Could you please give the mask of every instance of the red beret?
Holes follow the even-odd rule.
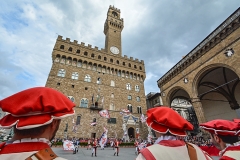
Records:
[[[215,119],[217,120],[213,120],[205,123],[200,124],[200,127],[209,132],[217,135],[231,135],[229,136],[239,135],[240,129],[240,124],[232,121],[219,119]]]
[[[34,128],[45,125],[51,123],[53,119],[60,119],[74,114],[73,106],[74,108],[75,104],[68,99],[65,95],[58,91],[50,88],[44,87],[35,87],[37,88],[32,88],[22,91],[4,99],[0,101],[0,108],[5,112],[10,113],[4,117],[0,121],[0,127],[6,128],[10,128],[15,125],[19,129],[25,129]]]
[[[148,117],[146,122],[148,126],[152,128],[155,131],[164,134],[168,132],[169,132],[174,135],[181,136],[186,136],[186,130],[193,130],[193,125],[183,118],[175,111],[172,109],[168,107],[158,106],[160,107],[153,108],[148,110],[147,113],[147,117]]]

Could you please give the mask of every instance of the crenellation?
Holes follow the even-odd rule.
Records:
[[[128,59],[127,55],[124,55],[124,58],[127,59]]]
[[[115,7],[113,6],[115,5],[111,6],[110,4],[109,8],[114,10],[120,12],[120,9],[119,9]]]
[[[88,48],[92,49],[92,45],[88,44]]]
[[[136,62],[140,62],[139,61],[136,57],[135,60]]]
[[[73,43],[75,44],[78,44],[78,41],[76,40],[75,39]]]
[[[70,38],[66,38],[66,42],[70,42]]]
[[[60,35],[59,34],[57,40],[62,40],[62,36]]]
[[[131,58],[129,59],[133,61],[133,57],[129,57]]]
[[[141,63],[144,64],[144,62],[145,61],[141,60]]]
[[[81,46],[85,46],[85,43],[83,42],[81,42]]]
[[[94,49],[98,51],[98,47],[96,45]]]

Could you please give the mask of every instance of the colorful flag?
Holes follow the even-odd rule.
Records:
[[[141,120],[143,123],[146,122],[146,119],[142,113],[140,120],[141,118]]]
[[[74,119],[73,117],[72,121],[73,125],[75,123]]]
[[[101,137],[100,138],[99,145],[102,147],[100,148],[104,148],[104,146],[107,142],[107,132],[108,132],[107,128],[104,127],[104,131]]]
[[[90,123],[91,126],[96,126],[97,123],[95,122]]]
[[[65,140],[63,144],[63,149],[66,150],[74,150],[75,148],[73,142],[68,140]]]
[[[108,118],[109,120],[110,116],[109,113],[107,109],[105,109],[100,111],[99,112],[100,116],[106,118]]]
[[[131,112],[127,109],[122,109],[122,112],[126,113],[130,113]]]

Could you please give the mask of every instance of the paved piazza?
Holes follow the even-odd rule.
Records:
[[[102,150],[99,148],[98,147],[97,153],[97,157],[91,157],[91,155],[92,151],[85,148],[79,148],[79,151],[75,154],[74,155],[72,151],[65,151],[61,148],[54,148],[53,146],[52,150],[59,156],[65,158],[69,160],[94,160],[92,159],[99,160],[109,160],[113,159],[120,160],[136,160],[134,159],[138,156],[135,155],[135,148],[120,148],[120,151],[119,156],[114,156],[114,150],[111,148],[106,148],[103,150]]]
[[[54,148],[53,146],[52,150],[59,156],[65,158],[69,160],[107,160],[113,160],[111,159],[118,160],[136,160],[134,159],[138,156],[135,155],[135,148],[120,148],[120,152],[119,156],[114,156],[114,150],[111,148],[106,148],[103,150],[102,150],[99,148],[98,147],[97,153],[97,157],[91,157],[91,150],[87,150],[86,148],[79,148],[79,149],[78,153],[74,154],[73,153],[72,151],[65,151],[61,148]],[[213,157],[214,160],[218,160],[219,158],[217,157]]]

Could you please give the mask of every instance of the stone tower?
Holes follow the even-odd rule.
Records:
[[[72,117],[67,118],[62,120],[59,131],[57,132],[56,137],[74,137],[83,138],[100,137],[103,131],[103,127],[108,128],[108,137],[115,137],[122,138],[126,133],[131,137],[136,137],[140,135],[141,138],[147,138],[147,128],[145,124],[141,122],[139,118],[141,115],[146,113],[146,104],[144,87],[145,73],[144,60],[133,59],[133,57],[128,58],[126,55],[122,56],[121,36],[121,32],[123,28],[123,19],[120,19],[120,10],[110,5],[107,15],[107,17],[104,28],[104,32],[106,36],[105,45],[105,49],[98,49],[98,47],[93,47],[90,44],[86,45],[83,42],[79,43],[75,39],[72,43],[69,38],[63,39],[62,36],[58,36],[52,54],[53,63],[45,86],[59,90],[76,104],[75,110],[76,114]],[[100,116],[98,112],[106,108],[109,111],[111,118],[107,119]],[[130,110],[130,114],[124,115],[120,114],[123,108]],[[96,122],[96,125],[91,126],[91,122]]]
[[[106,35],[105,40],[105,48],[107,53],[113,53],[113,54],[121,56],[122,55],[121,42],[121,33],[123,29],[124,25],[124,23],[123,18],[120,18],[120,10],[114,7],[110,6],[107,13],[107,18],[104,25],[104,34]]]

